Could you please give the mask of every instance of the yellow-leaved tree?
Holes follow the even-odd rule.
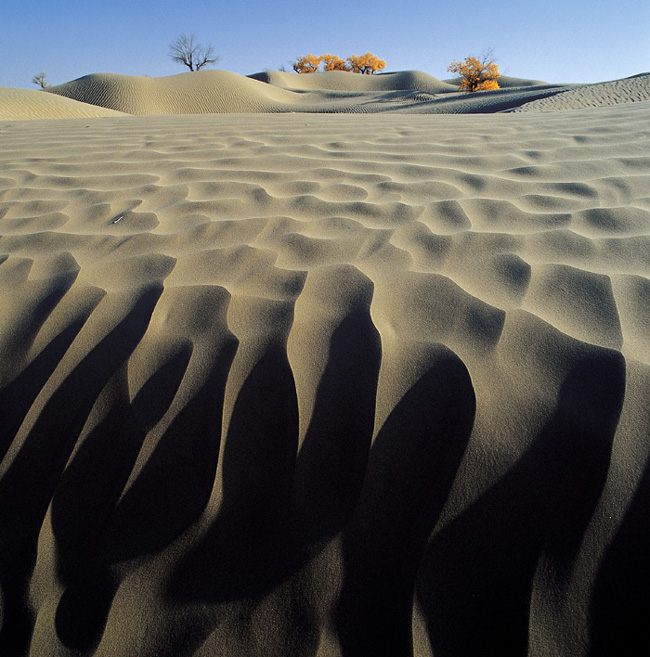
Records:
[[[316,56],[310,54],[301,57],[293,63],[293,68],[295,72],[300,73],[311,73],[316,72],[319,68],[321,61],[321,57]]]
[[[372,53],[369,52],[361,56],[351,55],[347,60],[349,67],[352,72],[363,74],[372,74],[380,70],[384,69],[386,65],[385,61],[380,59]]]
[[[350,71],[345,60],[343,60],[336,55],[332,55],[328,53],[320,57],[321,61],[324,65],[324,70],[327,71],[335,70],[346,71]]]
[[[325,71],[345,71],[363,74],[371,74],[383,69],[386,67],[386,62],[369,52],[364,55],[359,56],[353,55],[344,60],[336,55],[328,54],[320,56],[315,56],[310,54],[298,58],[293,64],[293,70],[298,73],[310,73],[317,72],[323,63]]]
[[[472,92],[492,90],[500,89],[497,80],[500,76],[497,66],[491,58],[489,53],[481,59],[471,56],[468,57],[462,62],[455,61],[450,64],[448,71],[458,73],[462,79],[459,87],[459,91]]]

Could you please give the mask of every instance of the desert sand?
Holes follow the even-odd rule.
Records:
[[[153,79],[97,73],[45,92],[0,89],[0,648],[1,655],[127,657],[367,657],[598,657],[646,654],[650,588],[650,74],[594,85],[566,85],[507,78],[501,91],[462,96],[453,85],[414,71],[375,76],[264,74],[244,78],[221,70]]]

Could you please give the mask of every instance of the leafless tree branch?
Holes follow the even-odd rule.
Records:
[[[48,88],[52,85],[46,82],[46,76],[45,72],[41,72],[32,78],[32,83],[38,85],[42,89]]]
[[[192,71],[197,71],[207,65],[216,63],[219,58],[214,55],[214,50],[213,45],[203,46],[195,42],[195,34],[186,35],[181,33],[179,37],[173,41],[170,45],[169,55],[173,60],[186,66]]]

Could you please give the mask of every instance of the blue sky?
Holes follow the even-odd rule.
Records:
[[[496,0],[492,2],[417,0],[361,2],[333,0],[311,4],[283,1],[226,2],[198,0],[186,4],[175,0],[104,0],[3,0],[0,15],[0,86],[35,88],[30,79],[43,70],[52,84],[62,83],[90,73],[105,72],[158,77],[186,71],[168,57],[168,44],[182,32],[196,34],[198,42],[212,44],[220,58],[216,67],[244,75],[285,66],[302,54],[330,52],[345,57],[370,51],[387,61],[387,71],[417,69],[442,79],[450,77],[446,70],[450,62],[492,48],[502,74],[555,82],[596,82],[625,77],[650,70],[650,0]]]

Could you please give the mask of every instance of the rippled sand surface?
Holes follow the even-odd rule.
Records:
[[[405,115],[240,114],[88,118],[0,123],[0,622],[0,654],[39,656],[363,656],[596,655],[631,654],[638,640],[647,643],[650,476],[650,117],[646,101],[580,110],[475,116]]]

